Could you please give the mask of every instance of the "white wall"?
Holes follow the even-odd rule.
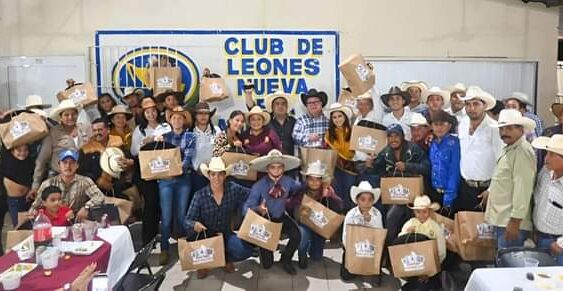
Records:
[[[99,29],[148,28],[200,28],[213,29],[236,28],[271,29],[334,29],[340,31],[342,57],[354,52],[360,52],[367,56],[378,57],[438,58],[449,57],[501,57],[539,60],[538,111],[551,121],[549,107],[556,93],[556,76],[555,71],[559,14],[557,7],[549,9],[540,4],[524,4],[518,0],[295,0],[225,0],[219,1],[153,0],[0,0],[0,56],[33,55],[67,55],[88,54],[88,47],[92,46],[94,32]]]

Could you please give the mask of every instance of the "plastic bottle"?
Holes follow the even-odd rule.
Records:
[[[48,217],[44,214],[43,209],[40,209],[38,214],[34,221],[33,226],[33,235],[34,243],[35,247],[40,246],[49,246],[52,241],[52,226],[51,222]]]

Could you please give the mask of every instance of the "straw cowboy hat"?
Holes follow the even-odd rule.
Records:
[[[372,188],[371,184],[367,181],[361,181],[358,186],[352,186],[350,190],[350,197],[352,201],[356,204],[357,204],[357,196],[362,193],[371,193],[374,197],[374,201],[378,201],[380,197],[381,193],[381,192],[380,188]]]
[[[563,156],[563,134],[555,134],[551,137],[547,137],[543,136],[537,138],[532,141],[532,146],[535,148],[550,151]]]
[[[307,100],[312,97],[316,97],[320,99],[323,107],[327,104],[328,97],[326,93],[322,91],[317,91],[316,89],[312,88],[306,93],[303,93],[300,95],[302,103],[305,107],[307,104]]]
[[[524,127],[528,131],[533,130],[536,126],[535,122],[531,119],[523,116],[520,111],[513,109],[503,109],[499,115],[498,124],[491,125],[497,127],[502,127],[512,125],[519,125]]]
[[[357,101],[359,99],[368,99],[373,101],[373,97],[369,89],[368,91],[356,97]],[[350,95],[351,97],[351,92]],[[410,98],[410,95],[409,96]]]
[[[524,93],[520,92],[513,92],[510,96],[503,98],[503,102],[505,102],[509,100],[514,99],[527,105],[533,106],[528,95]]]
[[[409,104],[410,102],[411,97],[409,93],[403,90],[396,86],[390,88],[387,94],[384,94],[380,96],[381,100],[385,106],[389,107],[389,106],[388,102],[390,97],[394,95],[398,95],[402,97],[404,101],[405,106]]]
[[[194,106],[194,110],[193,110],[195,114],[202,113],[206,113],[210,115],[211,118],[214,114],[215,114],[217,109],[210,110],[209,104],[206,102],[199,102]]]
[[[72,100],[68,99],[66,99],[59,103],[60,104],[56,107],[55,107],[51,113],[51,118],[56,121],[58,122],[60,119],[60,114],[65,111],[69,110],[73,110],[80,111],[81,107],[81,106],[75,104]]]
[[[466,96],[462,98],[460,98],[460,99],[465,102],[465,101],[469,101],[473,99],[477,99],[482,100],[485,104],[485,110],[488,111],[492,109],[496,104],[496,99],[491,95],[487,92],[483,91],[479,86],[471,86],[467,89]]]
[[[114,115],[119,114],[123,114],[125,115],[127,120],[131,119],[133,116],[133,115],[129,110],[127,106],[123,105],[115,105],[112,109],[108,114],[108,118],[111,119]]]
[[[301,175],[316,177],[321,178],[325,178],[327,175],[327,171],[326,166],[323,165],[319,159],[308,164],[307,169],[307,171],[301,171]]]
[[[157,105],[153,99],[154,98],[148,97],[144,98],[143,98],[141,103],[141,107],[143,110],[154,107],[155,109],[157,106]]]
[[[409,125],[414,127],[421,126],[429,126],[428,120],[421,114],[419,113],[413,112],[411,116],[411,121]]]
[[[292,101],[291,95],[287,94],[281,90],[279,90],[275,92],[266,96],[265,99],[265,107],[267,112],[273,112],[272,105],[272,104],[276,99],[280,98],[284,99],[287,103],[288,109],[288,111],[292,109],[293,104],[291,103]]]
[[[331,114],[336,111],[339,111],[346,115],[348,119],[348,122],[351,123],[352,121],[353,113],[350,107],[343,105],[339,103],[334,103],[329,106],[329,108],[325,111],[325,115],[330,119],[331,118]]]
[[[425,82],[416,80],[409,80],[411,81],[406,81],[402,83],[401,83],[400,87],[402,91],[406,91],[409,89],[407,88],[414,87],[418,88],[422,91],[420,92],[427,90],[429,87]]]
[[[220,157],[212,157],[208,165],[207,165],[203,163],[200,165],[200,169],[203,176],[209,179],[209,171],[216,172],[226,172],[226,176],[230,175],[232,168],[232,166],[226,166],[222,158]]]
[[[184,96],[183,92],[180,92],[169,89],[168,89],[163,92],[155,96],[156,101],[160,103],[164,102],[166,97],[171,95],[175,97],[177,100],[179,104],[183,104],[183,100]]]
[[[455,84],[450,86],[446,88],[450,93],[451,94],[458,92],[461,92],[466,93],[468,89],[465,85],[466,84],[461,83],[457,83]]]
[[[265,126],[269,123],[271,118],[269,113],[268,113],[263,110],[258,106],[254,106],[249,112],[245,113],[245,118],[249,123],[249,120],[252,115],[259,115],[263,118],[264,122],[263,126]]]
[[[280,163],[284,165],[284,171],[288,171],[299,167],[301,163],[300,159],[293,156],[287,155],[282,154],[279,150],[273,149],[265,156],[257,158],[250,162],[251,169],[261,172],[266,172],[268,165],[275,163]]]
[[[449,104],[450,100],[450,92],[445,90],[443,90],[439,87],[436,86],[422,92],[421,98],[422,103],[427,103],[428,97],[432,95],[437,95],[442,97],[444,102],[443,108],[444,107],[445,107]]]
[[[111,176],[115,178],[119,178],[121,173],[125,170],[119,166],[119,160],[126,157],[125,156],[124,152],[120,149],[116,147],[107,147],[102,153],[100,159],[100,166],[103,171]]]
[[[560,116],[563,112],[563,103],[553,103],[551,106],[551,111],[556,118],[559,118]]]
[[[181,106],[177,106],[171,110],[167,110],[165,116],[168,123],[170,123],[170,121],[171,117],[175,114],[179,114],[183,116],[185,120],[186,121],[190,121],[191,119],[190,113]]]
[[[52,107],[52,105],[50,104],[44,104],[41,96],[39,95],[30,95],[26,97],[26,102],[24,108],[27,109],[31,108],[31,107],[39,109],[46,109]]]
[[[416,196],[413,203],[408,205],[409,208],[414,210],[431,209],[435,211],[439,210],[441,206],[437,203],[432,203],[430,199],[427,195]]]
[[[143,98],[145,96],[144,93],[143,89],[131,87],[126,87],[124,90],[123,100],[124,99],[126,99],[133,95],[135,95],[139,97],[139,98]]]

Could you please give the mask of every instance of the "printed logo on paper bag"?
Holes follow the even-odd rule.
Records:
[[[193,250],[190,254],[192,259],[192,263],[195,265],[207,263],[214,261],[214,249],[202,245],[197,249]]]
[[[359,149],[372,150],[373,152],[376,148],[378,141],[372,137],[368,135],[369,136],[362,136],[358,137],[358,145]]]
[[[320,228],[324,228],[328,223],[328,220],[323,211],[318,211],[312,210],[308,218],[313,224]]]
[[[364,64],[358,64],[356,68],[356,72],[358,75],[360,79],[360,80],[364,82],[368,80],[370,71],[369,70]]]
[[[480,239],[494,239],[494,227],[491,225],[486,223],[482,223],[477,225],[478,237]]]
[[[399,185],[389,188],[389,190],[388,191],[392,200],[409,200],[410,192],[409,188],[404,187],[401,183]]]
[[[170,89],[172,88],[174,83],[172,79],[167,76],[162,76],[164,77],[159,78],[156,80],[156,84],[157,88]]]
[[[160,157],[157,158],[150,161],[149,162],[149,167],[151,171],[151,173],[158,173],[165,172],[170,170],[170,160],[164,160]]]
[[[441,224],[442,227],[444,236],[446,240],[449,239],[452,233],[448,228],[447,229],[444,223]]]
[[[371,258],[375,257],[375,245],[371,243],[366,239],[366,240],[356,242],[354,246],[355,248],[356,253],[356,257],[367,258]]]
[[[210,86],[210,90],[211,90],[213,95],[223,95],[223,89],[220,85],[216,83],[212,83]]]
[[[401,260],[404,270],[404,271],[408,272],[413,271],[420,271],[424,269],[424,267],[425,257],[414,252],[410,252],[412,253],[402,258]]]
[[[85,90],[81,90],[77,88],[67,97],[74,102],[76,104],[78,104],[85,100],[87,97],[86,91]]]
[[[255,239],[264,243],[267,243],[270,239],[272,237],[272,233],[267,230],[266,227],[262,224],[251,224],[250,228],[249,237]]]
[[[247,176],[250,169],[250,165],[242,160],[239,160],[233,164],[232,175],[239,176]]]
[[[10,134],[12,135],[13,139],[16,139],[30,132],[31,128],[28,122],[26,121],[14,121],[12,126],[10,128]]]

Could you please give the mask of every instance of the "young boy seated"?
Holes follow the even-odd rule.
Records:
[[[381,229],[383,228],[382,220],[382,216],[378,209],[372,206],[380,197],[380,188],[372,188],[371,184],[366,181],[361,181],[358,186],[352,186],[350,192],[350,198],[357,206],[349,210],[345,218],[342,236],[343,250],[342,263],[340,273],[342,279],[346,281],[351,280],[354,276],[345,268],[346,236],[346,225],[360,225],[372,228]]]
[[[67,206],[63,205],[62,198],[62,191],[59,187],[55,186],[48,186],[43,190],[41,194],[41,198],[42,202],[41,209],[44,209],[44,214],[50,219],[52,226],[71,226],[71,221],[74,217],[73,211]]]
[[[409,208],[413,209],[415,216],[409,220],[403,225],[401,233],[398,235],[401,236],[410,233],[416,233],[425,235],[430,239],[436,240],[440,262],[443,262],[446,256],[446,241],[444,236],[444,232],[441,225],[436,222],[432,217],[433,212],[440,209],[439,203],[432,203],[430,198],[424,194],[415,198],[413,205],[409,205]],[[422,276],[416,279],[407,280],[409,286],[414,285],[421,287],[420,285],[430,286],[431,285],[439,284],[439,276],[437,275],[429,279],[427,276]],[[408,290],[407,286],[404,290]]]

